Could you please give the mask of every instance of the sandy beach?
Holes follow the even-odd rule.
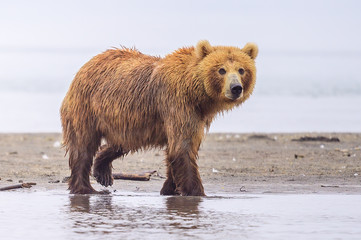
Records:
[[[199,167],[204,186],[207,194],[228,193],[337,193],[361,194],[361,134],[351,133],[314,133],[278,134],[208,134],[199,151]],[[15,184],[19,182],[33,182],[37,184],[31,189],[67,189],[67,184],[62,180],[70,175],[67,159],[61,146],[61,133],[40,133],[38,134],[0,134],[0,187]],[[109,190],[116,191],[158,192],[161,188],[165,177],[164,154],[163,150],[144,151],[115,160],[113,173],[123,172],[130,173],[137,173],[155,170],[159,173],[152,176],[150,181],[143,181],[115,180],[113,186]],[[306,137],[325,137],[316,141],[294,141]],[[92,183],[96,189],[104,189],[93,178]]]

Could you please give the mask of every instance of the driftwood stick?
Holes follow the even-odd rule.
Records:
[[[148,171],[150,172],[138,173],[140,174],[126,173],[117,173],[113,174],[113,178],[116,179],[130,180],[139,181],[148,181],[150,180],[150,176],[156,172],[158,171]]]
[[[0,188],[0,191],[4,191],[9,190],[21,188],[30,188],[33,186],[31,185],[36,185],[36,183],[21,183],[23,184],[18,184],[4,187]]]
[[[340,142],[339,138],[335,137],[330,138],[322,136],[311,137],[307,136],[305,137],[301,137],[297,139],[292,139],[292,141],[305,142],[311,141],[312,142],[316,141],[325,142]]]

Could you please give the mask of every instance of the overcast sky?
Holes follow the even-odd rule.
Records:
[[[254,97],[247,104],[246,112],[234,111],[232,117],[225,118],[235,122],[218,122],[218,131],[280,131],[280,122],[289,123],[287,131],[307,130],[314,131],[320,130],[335,131],[335,126],[347,126],[342,130],[353,131],[359,128],[360,110],[356,107],[361,106],[360,100],[321,102],[312,105],[303,99],[293,102],[288,100],[274,101],[279,95],[292,96],[360,96],[361,84],[359,69],[361,65],[361,0],[252,0],[244,1],[240,0],[204,1],[191,0],[175,1],[167,0],[121,1],[63,0],[59,1],[17,0],[0,0],[0,107],[2,114],[0,120],[0,131],[60,131],[59,112],[60,103],[78,69],[93,56],[109,48],[123,45],[129,47],[134,46],[144,53],[162,56],[182,46],[194,45],[201,39],[208,39],[213,45],[230,45],[242,47],[248,42],[255,42],[259,45],[260,51],[256,62],[257,68],[257,84]],[[239,126],[240,116],[244,114],[248,119]],[[257,94],[268,97],[258,99]],[[331,119],[335,121],[331,124],[326,123]]]
[[[305,0],[299,1],[281,0],[273,1],[263,0],[241,1],[237,0],[207,1],[184,0],[180,1],[161,0],[127,1],[85,1],[65,0],[59,1],[14,0],[0,2],[0,51],[21,51],[28,48],[37,48],[104,49],[121,44],[127,46],[135,46],[144,52],[162,55],[170,51],[185,45],[194,45],[199,39],[208,39],[212,44],[241,46],[250,41],[256,42],[263,51],[302,51],[306,50],[329,51],[361,51],[361,1],[341,0],[337,1],[327,0]]]

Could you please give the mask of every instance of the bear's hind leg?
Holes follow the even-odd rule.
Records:
[[[75,194],[87,194],[98,193],[93,188],[90,183],[89,177],[90,173],[94,154],[93,154],[85,149],[80,150],[69,148],[69,165],[71,169],[71,175],[68,183],[69,187],[70,193]]]
[[[100,139],[99,135],[94,132],[86,130],[87,134],[82,134],[80,131],[76,133],[69,123],[68,123],[64,129],[64,143],[69,154],[69,166],[71,170],[71,174],[70,178],[68,182],[70,193],[75,194],[90,194],[99,193],[91,186],[89,177],[90,175],[94,155],[100,144]]]
[[[96,153],[96,158],[94,163],[93,176],[96,178],[97,182],[106,187],[111,186],[113,183],[112,170],[112,161],[115,159],[120,157],[124,155],[124,154],[123,150],[119,147],[110,146],[108,145],[104,145],[104,147],[103,145],[97,154]]]

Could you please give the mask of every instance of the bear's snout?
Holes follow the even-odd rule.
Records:
[[[235,100],[239,99],[242,95],[243,91],[243,89],[239,76],[236,74],[232,73],[227,76],[225,85],[224,87],[225,95],[228,99]]]
[[[232,93],[234,96],[234,97],[238,98],[241,94],[243,89],[241,84],[231,84],[230,88]]]

